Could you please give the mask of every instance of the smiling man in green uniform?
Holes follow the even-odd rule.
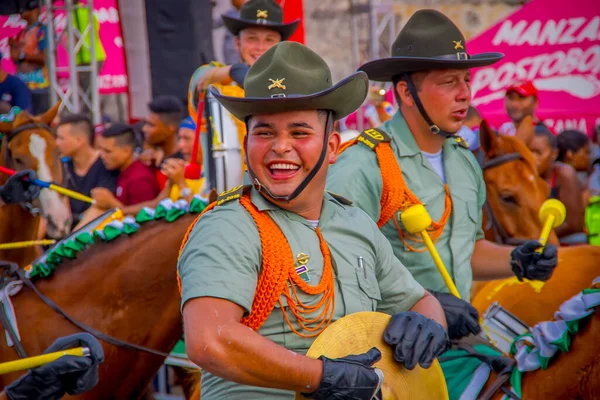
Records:
[[[211,87],[211,92],[232,114],[247,124],[246,161],[253,186],[235,188],[223,193],[192,226],[182,247],[178,268],[182,293],[182,307],[188,356],[203,369],[202,399],[292,399],[297,391],[312,399],[341,398],[370,399],[379,391],[380,381],[372,366],[381,356],[375,348],[366,353],[337,359],[322,357],[316,360],[304,356],[318,334],[332,322],[346,315],[363,311],[379,311],[393,315],[384,333],[384,340],[392,347],[397,361],[411,370],[418,364],[426,369],[449,345],[443,313],[437,301],[416,282],[394,255],[390,245],[369,216],[343,198],[324,191],[328,165],[335,161],[340,143],[340,133],[333,131],[333,122],[353,112],[366,98],[368,87],[366,75],[360,71],[333,86],[329,66],[315,53],[299,43],[283,42],[271,48],[252,67],[245,79],[245,98],[223,96]]]
[[[394,42],[391,58],[372,61],[359,68],[375,81],[392,81],[399,108],[393,119],[374,129],[363,132],[354,145],[347,147],[330,169],[327,180],[327,189],[347,197],[371,216],[391,243],[395,254],[410,271],[417,281],[437,297],[445,311],[450,338],[457,339],[480,330],[477,311],[468,303],[473,278],[480,280],[508,278],[514,274],[520,279],[548,280],[557,264],[557,248],[548,244],[540,254],[534,251],[541,245],[536,241],[529,241],[518,247],[500,246],[485,240],[482,229],[482,209],[486,196],[481,168],[463,140],[455,134],[463,125],[471,99],[470,68],[489,65],[504,57],[499,53],[468,55],[463,35],[450,19],[436,10],[420,10],[411,17]],[[419,239],[405,231],[399,215],[409,205],[424,203],[434,222],[429,229],[438,251],[464,302],[451,296],[429,253]]]

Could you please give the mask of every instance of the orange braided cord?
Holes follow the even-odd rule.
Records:
[[[207,206],[194,220],[190,225],[187,230],[180,246],[178,260],[181,256],[182,251],[188,240],[190,234],[197,222],[204,214],[212,209],[216,206],[217,202],[215,201]],[[178,269],[177,272],[177,280],[180,296],[182,295],[182,291],[181,280]]]
[[[333,317],[335,304],[333,271],[329,249],[318,228],[317,232],[324,261],[323,275],[320,282],[315,286],[310,286],[300,278],[295,269],[293,254],[285,236],[274,221],[265,213],[260,212],[252,203],[248,195],[243,195],[240,202],[249,213],[255,222],[258,229],[261,242],[262,258],[262,269],[260,273],[250,315],[240,321],[255,331],[259,329],[269,316],[278,301],[285,319],[294,333],[305,338],[314,337],[321,333],[330,323]],[[296,318],[302,329],[312,333],[306,334],[302,333],[295,329],[288,317],[281,301],[282,294],[287,298],[289,308]],[[295,285],[304,292],[311,295],[323,295],[318,303],[312,306],[308,306],[299,299]],[[317,311],[324,308],[315,318],[308,318],[303,315]],[[286,288],[289,281],[292,293]],[[307,326],[319,322],[315,327]]]
[[[377,224],[380,229],[383,226],[392,218],[397,229],[401,240],[410,251],[421,252],[425,251],[426,247],[417,248],[408,244],[406,240],[421,243],[423,239],[417,234],[411,234],[403,230],[398,223],[397,219],[392,217],[398,211],[402,211],[413,205],[422,204],[418,197],[412,192],[406,183],[403,176],[402,171],[389,142],[381,142],[376,146],[375,151],[380,169],[382,180],[382,192],[380,202],[380,216]],[[445,184],[445,207],[444,212],[438,222],[433,221],[431,225],[427,229],[431,237],[433,243],[436,243],[442,233],[453,208],[448,186]],[[341,145],[340,153],[358,142],[357,138],[347,142]]]
[[[341,144],[338,154],[340,154],[348,148],[358,143],[357,137],[353,139],[349,140]]]

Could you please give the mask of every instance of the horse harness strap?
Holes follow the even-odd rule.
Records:
[[[126,342],[105,334],[93,328],[74,319],[69,315],[59,306],[43,294],[39,290],[31,280],[25,276],[25,271],[17,266],[15,265],[16,268],[11,269],[11,273],[14,275],[28,287],[48,306],[54,311],[66,319],[80,329],[91,334],[101,340],[116,346],[134,350],[141,351],[162,357],[173,357],[166,353],[151,349],[147,347]]]
[[[502,390],[510,397],[514,399],[521,400],[509,390],[505,390],[504,386],[507,381],[509,381],[512,371],[515,365],[515,361],[507,357],[487,355],[477,351],[473,346],[465,343],[462,343],[457,346],[459,350],[463,350],[468,353],[467,357],[477,358],[497,374],[496,378],[490,387],[482,394],[477,397],[478,400],[491,400],[494,395],[498,390]],[[443,356],[443,355],[439,357],[439,362],[449,361],[453,359],[459,359],[465,356]]]
[[[21,342],[15,326],[11,321],[11,318],[8,313],[6,305],[3,303],[11,301],[10,300],[7,295],[5,299],[4,296],[0,295],[1,302],[0,307],[0,321],[3,327],[20,358],[26,358],[27,354]],[[3,291],[13,282],[15,282],[19,279],[14,277],[14,276],[18,268],[17,264],[1,262],[0,266],[3,270],[0,282],[0,290]]]

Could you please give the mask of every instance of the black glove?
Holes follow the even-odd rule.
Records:
[[[324,356],[319,357],[323,363],[323,377],[316,391],[308,394],[302,393],[304,397],[315,399],[359,399],[370,400],[379,392],[382,382],[372,365],[381,359],[381,353],[375,346],[366,353],[358,355],[352,355],[336,359],[330,359]]]
[[[432,364],[434,359],[449,349],[451,344],[446,331],[439,323],[416,312],[409,311],[396,314],[391,319],[384,332],[384,341],[394,348],[394,357],[397,362],[403,363],[406,368],[410,370],[414,369],[417,363],[424,368],[429,368]]]
[[[33,170],[24,170],[17,172],[7,180],[4,186],[0,187],[0,197],[2,201],[8,204],[13,204],[25,202],[30,202],[36,199],[39,195],[40,189],[38,186],[31,183],[37,176]],[[23,180],[26,176],[30,180],[28,181]]]
[[[479,316],[478,311],[469,303],[449,293],[436,292],[428,290],[440,303],[444,311],[448,327],[448,332],[450,339],[459,339],[471,333],[476,334],[480,333]]]
[[[98,383],[98,365],[104,361],[104,354],[100,343],[91,335],[87,333],[80,333],[57,339],[44,353],[49,353],[77,347],[89,347],[91,356],[64,356],[50,363],[31,370],[5,388],[5,392],[9,399],[16,400],[34,399],[39,400],[52,400],[62,398],[66,393],[73,395],[85,392],[93,388]]]
[[[244,80],[247,74],[250,67],[247,63],[239,63],[231,66],[229,74],[231,79],[237,83],[243,90],[244,87]]]
[[[558,260],[557,253],[557,247],[548,243],[540,254],[534,250],[541,248],[541,243],[537,241],[528,241],[523,244],[515,248],[511,253],[511,266],[514,273],[521,282],[524,278],[534,280],[546,281],[551,277],[554,269],[557,265]]]

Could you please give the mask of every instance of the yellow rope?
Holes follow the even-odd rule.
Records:
[[[54,240],[34,240],[30,241],[26,241],[6,243],[0,244],[0,250],[4,250],[24,248],[39,245],[51,245],[56,243],[56,241]]]

